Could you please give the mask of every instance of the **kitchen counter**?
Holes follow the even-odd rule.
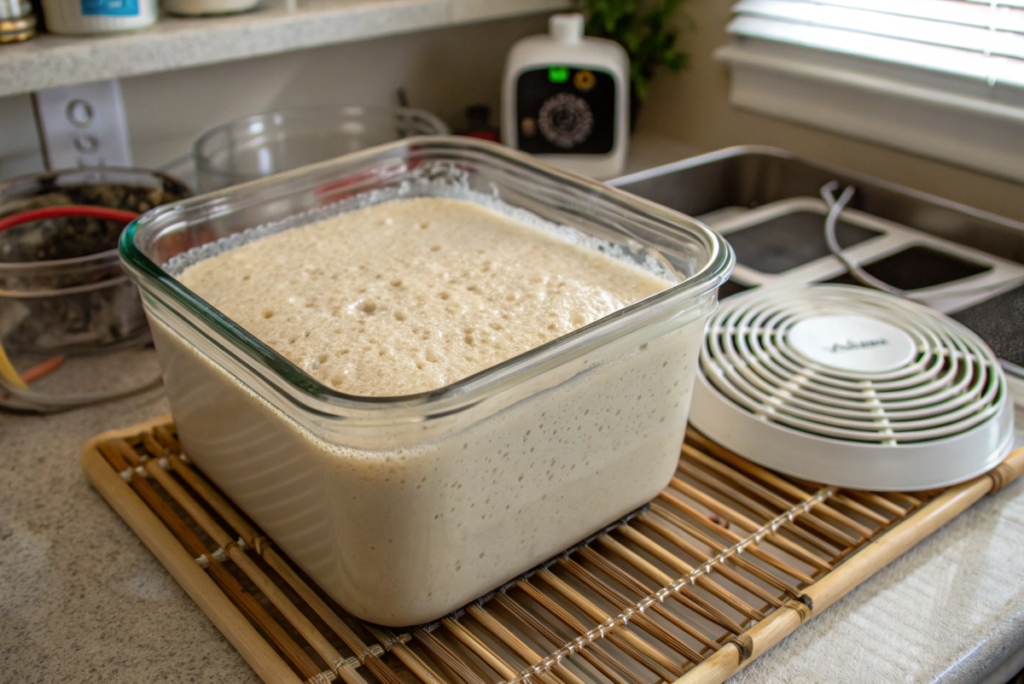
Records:
[[[260,681],[236,652],[87,481],[77,461],[84,441],[105,430],[129,426],[168,411],[168,405],[158,389],[137,397],[51,416],[0,414],[0,582],[0,680],[12,682],[61,681],[118,683],[147,681],[232,683]],[[1003,682],[1024,665],[1024,504],[1024,480],[1019,480],[998,494],[983,500],[888,567],[734,678],[740,684],[779,682]],[[62,369],[51,382],[73,383],[83,387],[110,376],[127,383],[145,378],[156,372],[155,354],[149,350],[123,354],[105,361]]]

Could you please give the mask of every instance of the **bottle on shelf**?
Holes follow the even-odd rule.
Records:
[[[158,0],[42,0],[42,9],[44,14],[47,30],[53,33],[74,35],[95,34],[135,30],[147,27],[155,23],[158,17]]]
[[[27,0],[0,0],[0,44],[25,41],[35,36],[37,29],[37,20],[31,2]]]

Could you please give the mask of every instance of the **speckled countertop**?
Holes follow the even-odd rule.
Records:
[[[80,448],[91,435],[150,419],[169,410],[166,401],[158,389],[140,397],[50,416],[0,414],[0,642],[0,682],[217,682],[258,682],[254,673],[87,481],[77,462]],[[998,495],[985,499],[878,574],[734,678],[743,684],[817,682],[1004,682],[1024,664],[1024,481],[1019,480]],[[66,370],[63,379],[83,387],[115,373],[124,383],[144,378],[157,371],[152,351],[140,351]]]

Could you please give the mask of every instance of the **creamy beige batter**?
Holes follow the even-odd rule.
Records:
[[[390,201],[266,237],[225,252],[187,268],[179,278],[189,288],[321,382],[339,391],[362,396],[398,396],[435,389],[469,376],[590,323],[669,286],[666,281],[593,250],[575,245],[474,203],[456,199],[418,198]]]

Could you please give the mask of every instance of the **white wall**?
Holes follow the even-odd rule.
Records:
[[[44,168],[31,100],[27,94],[18,96],[0,97],[0,180],[24,174],[36,172]]]
[[[733,3],[728,0],[688,0],[683,6],[697,24],[697,31],[683,37],[683,45],[691,54],[691,67],[680,77],[661,73],[652,84],[650,95],[639,121],[640,128],[667,136],[706,151],[739,144],[763,144],[786,148],[807,157],[840,165],[1016,219],[1024,221],[1024,189],[1022,185],[854,139],[734,109],[728,103],[729,74],[726,66],[712,60],[711,51],[729,40],[725,30]]]
[[[192,142],[207,128],[245,115],[294,106],[333,103],[360,104],[396,104],[396,88],[405,86],[411,105],[436,113],[454,127],[462,126],[465,105],[487,102],[497,125],[500,85],[505,56],[512,43],[522,36],[546,31],[546,17],[538,15],[339,45],[122,80],[121,84],[135,164],[141,167],[157,167],[189,151]],[[43,169],[29,96],[0,97],[0,179]]]

